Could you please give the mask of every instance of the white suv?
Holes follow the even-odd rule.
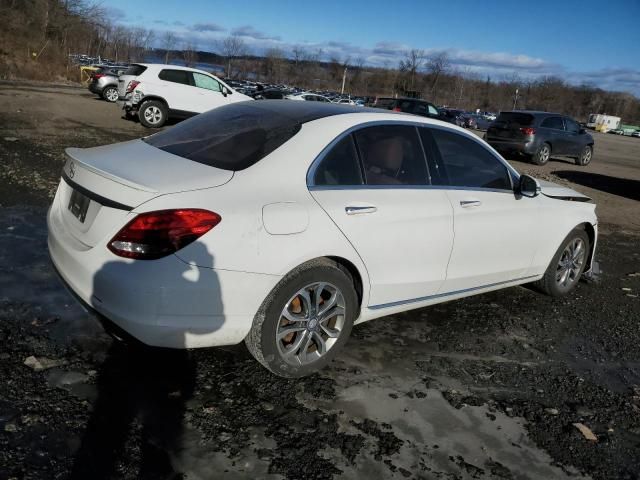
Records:
[[[119,103],[129,117],[136,115],[144,126],[151,128],[162,127],[169,117],[184,118],[228,104],[253,99],[234,90],[216,77],[204,71],[175,65],[153,64],[132,64],[124,74],[119,77],[118,82]]]

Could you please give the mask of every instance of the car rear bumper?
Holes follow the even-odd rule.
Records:
[[[101,93],[103,89],[98,83],[90,83],[88,88],[92,93],[97,94],[101,94]]]
[[[106,325],[110,324],[146,345],[173,348],[194,348],[237,344],[246,337],[261,303],[282,277],[199,267],[186,263],[174,255],[151,261],[133,261],[115,256],[101,243],[94,247],[80,246],[65,230],[57,210],[59,206],[54,202],[47,216],[49,254],[55,269],[68,289]]]
[[[532,155],[536,152],[536,145],[534,141],[517,141],[500,138],[492,137],[488,137],[487,141],[491,146],[497,150],[502,151],[510,151],[522,153]]]

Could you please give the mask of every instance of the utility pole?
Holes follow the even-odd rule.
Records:
[[[514,97],[514,101],[513,110],[516,110],[518,98],[519,93],[519,89],[516,88]]]
[[[344,69],[342,83],[341,94],[344,94],[344,91],[346,79],[348,67],[345,67]]]

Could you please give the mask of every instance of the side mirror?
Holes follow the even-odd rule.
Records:
[[[586,133],[586,130],[584,128],[580,128],[578,133],[581,134],[581,135]]]
[[[518,193],[523,196],[532,198],[537,196],[541,191],[541,187],[538,181],[534,178],[528,175],[521,175],[518,187]]]

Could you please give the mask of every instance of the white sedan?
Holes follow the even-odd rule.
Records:
[[[81,301],[98,315],[109,332],[154,346],[186,348],[235,344],[244,340],[256,359],[274,373],[291,378],[310,374],[329,362],[346,342],[353,325],[379,317],[507,287],[533,282],[551,296],[566,295],[591,268],[597,235],[595,205],[575,191],[519,174],[482,140],[454,125],[417,116],[341,105],[269,100],[223,106],[144,139],[87,149],[69,148],[62,178],[48,215],[49,253],[60,276]]]

